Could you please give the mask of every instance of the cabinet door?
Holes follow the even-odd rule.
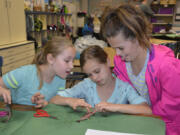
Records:
[[[5,0],[0,0],[0,45],[7,44],[10,42],[10,36],[9,25],[7,8],[7,1]]]
[[[26,39],[26,28],[25,19],[24,4],[24,0],[6,0],[9,2],[8,11],[10,29],[11,39],[12,42],[18,42],[25,41]]]

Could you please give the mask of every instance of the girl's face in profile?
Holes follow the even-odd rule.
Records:
[[[111,46],[116,50],[116,54],[120,56],[121,56],[122,60],[129,62],[134,61],[138,55],[139,54],[140,46],[137,40],[136,39],[132,40],[129,39],[125,39],[122,33],[119,33],[119,34],[113,37],[107,38],[108,41]]]
[[[60,76],[62,78],[66,78],[67,76],[71,71],[73,67],[73,63],[76,53],[75,48],[71,47],[67,47],[69,48],[64,49],[64,51],[60,53],[57,57],[53,58],[52,59],[51,66],[52,66],[54,71],[56,75]]]
[[[111,76],[111,71],[109,66],[108,63],[100,63],[95,59],[88,59],[83,67],[83,71],[87,74],[88,74],[89,78],[98,85],[102,86],[103,85],[107,83],[109,76]]]

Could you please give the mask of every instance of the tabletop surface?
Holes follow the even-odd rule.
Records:
[[[152,135],[164,135],[165,133],[165,126],[163,121],[159,119],[150,117],[137,116],[133,115],[127,115],[118,113],[109,113],[105,114],[101,113],[97,113],[88,120],[82,121],[80,123],[76,122],[80,117],[84,115],[85,112],[81,110],[77,111],[73,110],[69,107],[58,106],[56,105],[51,104],[44,108],[50,115],[55,116],[59,119],[57,120],[53,119],[44,117],[38,118],[32,116],[36,112],[30,111],[17,111],[13,110],[13,114],[12,117],[8,123],[0,123],[0,133],[3,135],[84,135],[87,129],[92,129],[110,131],[126,133],[134,133]]]

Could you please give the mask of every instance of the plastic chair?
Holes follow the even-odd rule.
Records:
[[[177,42],[167,43],[161,44],[164,45],[170,48],[174,51],[175,56],[177,59],[180,52],[180,42],[178,40]]]
[[[88,75],[84,73],[80,72],[73,72],[73,73],[67,76],[66,81],[66,88],[70,88],[79,82],[88,77]]]

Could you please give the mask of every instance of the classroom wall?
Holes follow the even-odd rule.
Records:
[[[121,3],[129,1],[127,0],[87,0],[89,1],[88,5],[89,3],[88,9],[89,7],[89,13],[92,14],[99,12],[102,12],[103,8],[107,6],[117,6]]]
[[[81,11],[88,13],[88,7],[89,9],[88,4],[88,0],[80,0],[80,7]]]

